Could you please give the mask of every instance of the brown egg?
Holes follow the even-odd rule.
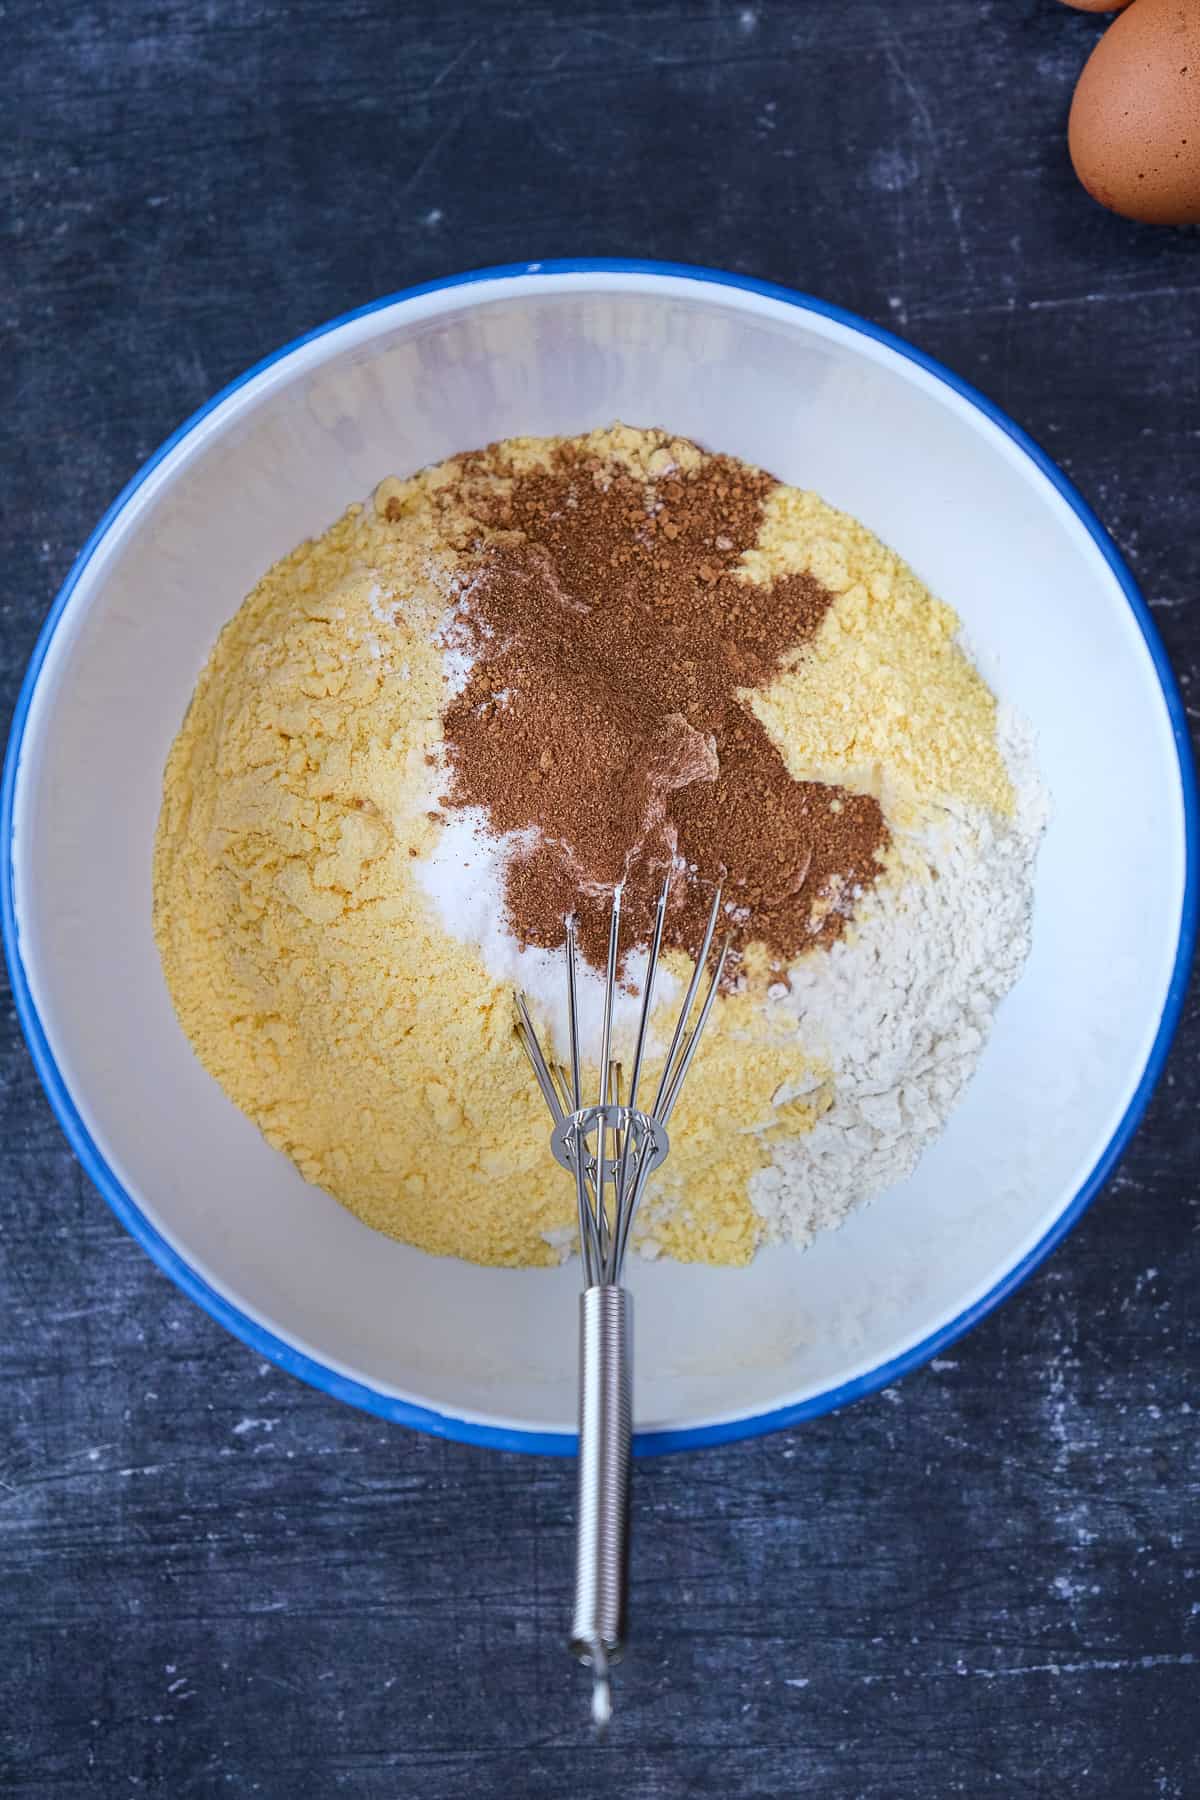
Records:
[[[1114,13],[1123,9],[1129,4],[1131,0],[1062,0],[1062,3],[1086,12],[1101,13]]]
[[[1111,210],[1146,223],[1179,224],[1200,222],[1200,0],[1134,0],[1097,43],[1075,89],[1069,120],[1069,148],[1077,175],[1092,196]]]

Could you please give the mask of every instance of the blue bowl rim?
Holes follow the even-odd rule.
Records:
[[[893,351],[923,369],[999,427],[1039,469],[1087,530],[1120,585],[1150,652],[1172,728],[1178,758],[1185,831],[1185,881],[1174,967],[1153,1045],[1130,1103],[1086,1181],[1034,1247],[977,1301],[909,1349],[859,1377],[788,1406],[706,1426],[637,1434],[636,1455],[695,1449],[758,1436],[837,1409],[891,1384],[961,1337],[1018,1287],[1066,1235],[1108,1179],[1126,1149],[1163,1069],[1185,998],[1196,941],[1200,854],[1195,767],[1183,699],[1152,615],[1125,561],[1090,506],[1036,441],[969,383],[888,330],[829,302],[780,285],[700,266],[624,258],[581,258],[488,267],[412,286],[358,307],[292,340],[227,385],[170,435],[123,488],[94,528],[59,591],[36,642],[15,708],[0,788],[0,923],[18,1018],[47,1097],[77,1158],[118,1218],[164,1272],[211,1316],[265,1359],[342,1401],[435,1436],[509,1451],[574,1455],[575,1434],[519,1430],[456,1417],[377,1391],[326,1366],[263,1328],[210,1286],[160,1235],[110,1169],[78,1114],[41,1025],[22,963],[15,912],[13,851],[14,799],[24,731],[43,663],[67,604],[96,550],[140,488],[165,457],[233,393],[303,346],[358,319],[420,296],[499,279],[601,274],[657,276],[750,292],[826,318]]]

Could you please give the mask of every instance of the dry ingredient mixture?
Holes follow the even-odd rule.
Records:
[[[573,1245],[573,1190],[547,1154],[541,1102],[512,1033],[511,986],[521,985],[561,1044],[563,917],[577,910],[585,958],[602,967],[612,887],[623,882],[629,946],[621,974],[633,1010],[654,894],[671,869],[665,1016],[719,881],[737,956],[672,1129],[672,1154],[642,1212],[641,1250],[712,1262],[746,1262],[763,1241],[802,1242],[908,1172],[943,1124],[981,1052],[993,1011],[1026,956],[1041,798],[1028,746],[956,643],[956,617],[858,522],[746,465],[656,432],[617,427],[576,440],[513,440],[378,487],[372,499],[270,570],[220,637],[168,762],[155,862],[155,926],[174,1005],[202,1061],[275,1146],[368,1223],[428,1249],[497,1264],[552,1263]],[[602,984],[589,973],[583,998],[587,1033]]]

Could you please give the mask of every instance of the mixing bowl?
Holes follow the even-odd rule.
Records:
[[[87,1172],[133,1235],[185,1291],[262,1355],[340,1397],[428,1431],[511,1448],[574,1449],[576,1267],[502,1272],[435,1258],[374,1235],[272,1151],[196,1062],[172,1012],[151,933],[150,863],[163,763],[213,639],[265,568],[381,479],[513,433],[572,434],[615,420],[661,426],[765,467],[861,517],[959,611],[982,672],[1033,724],[1054,809],[1037,870],[1034,948],[964,1101],[915,1174],[803,1253],[772,1248],[741,1272],[657,1263],[635,1267],[639,1449],[701,1445],[786,1424],[877,1389],[941,1348],[997,1304],[1060,1239],[1112,1170],[1159,1074],[1184,991],[1195,927],[1195,797],[1183,710],[1147,610],[1112,543],[1061,473],[999,412],[955,377],[885,332],[815,300],[734,277],[648,264],[586,262],[501,269],[430,284],[360,310],[277,353],[204,408],[152,457],[99,524],[53,606],[20,697],[7,760],[0,831],[5,938],[19,1013],[49,1098]]]

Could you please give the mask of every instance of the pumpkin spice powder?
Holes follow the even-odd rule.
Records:
[[[529,833],[532,839],[508,861],[505,904],[519,941],[551,948],[562,943],[564,917],[574,910],[584,957],[603,967],[611,890],[623,882],[627,943],[645,943],[664,869],[674,870],[665,943],[687,950],[699,942],[714,885],[723,884],[732,934],[763,944],[776,967],[841,934],[854,902],[879,876],[888,835],[877,800],[825,784],[793,780],[766,730],[744,704],[745,689],[764,687],[820,624],[833,598],[810,574],[786,574],[761,587],[743,578],[738,564],[757,539],[771,478],[719,455],[650,484],[567,443],[543,466],[518,475],[498,497],[484,479],[482,459],[465,459],[462,481],[469,507],[496,536],[484,551],[456,630],[473,660],[469,680],[444,714],[450,806],[482,806],[497,833]]]

